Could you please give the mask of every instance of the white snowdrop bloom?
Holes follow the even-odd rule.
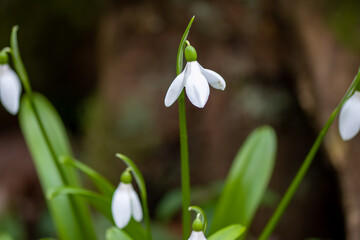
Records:
[[[343,140],[349,140],[351,139],[359,132],[360,128],[360,93],[359,91],[355,91],[355,92],[346,102],[343,106],[340,113],[339,120],[339,128],[340,136],[341,136]]]
[[[133,187],[131,183],[127,183],[121,182],[116,190],[115,190],[112,201],[112,206],[111,206],[113,218],[117,227],[121,229],[125,227],[129,222],[132,216],[136,221],[140,222],[143,218],[143,214],[141,204],[138,196]]]
[[[207,102],[210,92],[209,84],[216,89],[224,90],[226,86],[224,79],[217,73],[213,71],[208,69],[204,69],[196,60],[197,56],[195,49],[191,46],[187,46],[185,50],[185,56],[187,63],[182,73],[179,74],[174,80],[170,86],[167,92],[164,103],[166,107],[171,106],[177,99],[181,93],[184,87],[187,95],[192,104],[199,108],[203,108]]]
[[[1,64],[0,67],[0,99],[2,103],[2,104],[8,112],[14,115],[17,114],[19,108],[20,96],[22,88],[21,83],[16,73],[10,68],[8,64]]]
[[[187,240],[206,240],[206,238],[203,232],[201,231],[192,231],[192,232],[189,239]]]

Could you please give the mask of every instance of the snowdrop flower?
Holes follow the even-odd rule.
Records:
[[[0,54],[0,99],[3,105],[7,111],[13,115],[17,114],[19,108],[20,96],[22,87],[19,79],[15,72],[11,69],[7,63],[7,57],[6,53],[2,52]]]
[[[132,182],[132,178],[128,168],[121,176],[121,181],[114,193],[111,206],[113,218],[117,227],[121,229],[125,227],[129,222],[132,216],[138,223],[142,220],[143,216],[142,209],[139,198],[133,187],[131,183]]]
[[[204,69],[197,61],[197,54],[195,48],[191,46],[189,42],[187,41],[188,46],[185,49],[185,56],[187,63],[182,73],[179,74],[174,80],[170,86],[167,92],[165,99],[165,106],[168,107],[172,105],[177,99],[181,93],[184,87],[187,95],[192,104],[199,108],[203,108],[207,102],[210,92],[209,84],[214,88],[224,90],[226,86],[224,79],[217,73],[213,71],[208,69]]]
[[[189,239],[187,240],[206,240],[206,238],[203,232],[201,231],[192,231],[192,232]]]
[[[355,92],[346,102],[343,106],[340,113],[339,120],[339,126],[340,136],[341,136],[343,140],[349,140],[351,139],[359,132],[360,128],[360,93],[359,91],[355,91]]]
[[[200,219],[199,218],[199,214],[198,216],[194,221],[192,227],[193,230],[188,240],[206,240],[206,238],[203,232],[203,225]]]

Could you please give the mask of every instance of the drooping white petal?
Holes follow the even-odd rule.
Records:
[[[203,232],[202,231],[198,232],[196,231],[192,231],[190,238],[187,240],[206,240],[206,238]]]
[[[139,198],[137,194],[131,185],[131,189],[129,193],[130,197],[132,213],[133,218],[137,221],[140,222],[142,220],[143,216],[142,207]]]
[[[185,85],[186,93],[189,99],[192,103],[194,105],[197,107],[202,108],[204,107],[208,99],[210,92],[209,84],[205,78],[202,74],[200,68],[200,66],[197,61],[193,61],[188,63],[190,72],[189,71],[189,76],[186,78],[185,76]]]
[[[360,92],[356,91],[353,96],[348,99],[348,100],[343,106],[340,113],[339,120],[339,128],[340,134],[343,140],[349,140],[352,138],[359,132],[360,128]]]
[[[226,88],[226,83],[224,79],[217,73],[211,70],[203,68],[200,64],[201,72],[205,77],[208,82],[213,88],[223,90]]]
[[[9,113],[13,114],[13,115],[17,114],[19,108],[20,96],[22,87],[19,79],[15,72],[7,65],[3,65],[2,67],[1,65],[0,76],[0,99],[3,105]]]
[[[131,184],[128,184],[120,183],[113,196],[112,203],[111,207],[112,211],[113,218],[117,227],[121,229],[125,227],[129,222],[131,218],[131,203],[129,191],[131,187],[132,188]]]
[[[186,65],[184,69],[174,80],[170,86],[165,97],[165,98],[164,102],[166,107],[168,107],[172,105],[177,99],[181,93],[184,87],[185,83],[184,76],[185,76],[185,72],[187,68],[188,65]]]

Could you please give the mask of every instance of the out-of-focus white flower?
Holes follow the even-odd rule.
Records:
[[[184,69],[174,80],[170,86],[167,92],[164,103],[166,107],[171,106],[177,99],[181,93],[184,87],[187,95],[192,104],[199,108],[203,108],[207,102],[210,92],[209,84],[216,89],[224,90],[226,86],[224,79],[217,73],[209,69],[205,69],[196,61],[197,57],[196,50],[190,45],[185,48],[185,56],[187,63]]]
[[[343,140],[349,140],[351,139],[359,132],[360,128],[360,93],[359,91],[355,91],[355,92],[346,102],[343,106],[340,113],[339,120],[339,128],[340,136],[341,136]]]
[[[143,219],[143,214],[141,204],[139,198],[137,194],[133,188],[131,183],[127,183],[121,182],[116,190],[115,190],[112,201],[112,212],[113,218],[117,227],[121,229],[125,227],[129,222],[132,216],[138,223]]]
[[[192,231],[192,232],[189,239],[187,240],[206,240],[206,238],[203,232],[201,231]]]
[[[16,73],[10,68],[8,64],[1,64],[0,67],[0,99],[2,103],[2,104],[8,112],[14,115],[17,114],[19,108],[20,96],[22,88],[21,83]]]

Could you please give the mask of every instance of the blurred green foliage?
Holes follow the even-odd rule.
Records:
[[[342,1],[332,0],[330,1],[326,1],[325,7],[326,11],[326,19],[329,25],[333,31],[338,40],[348,47],[352,50],[360,54],[360,27],[359,29],[360,21],[360,1],[356,0],[344,0]]]
[[[17,214],[7,211],[0,216],[0,240],[8,240],[12,239],[12,237],[16,239],[25,239],[25,227],[19,216]]]

